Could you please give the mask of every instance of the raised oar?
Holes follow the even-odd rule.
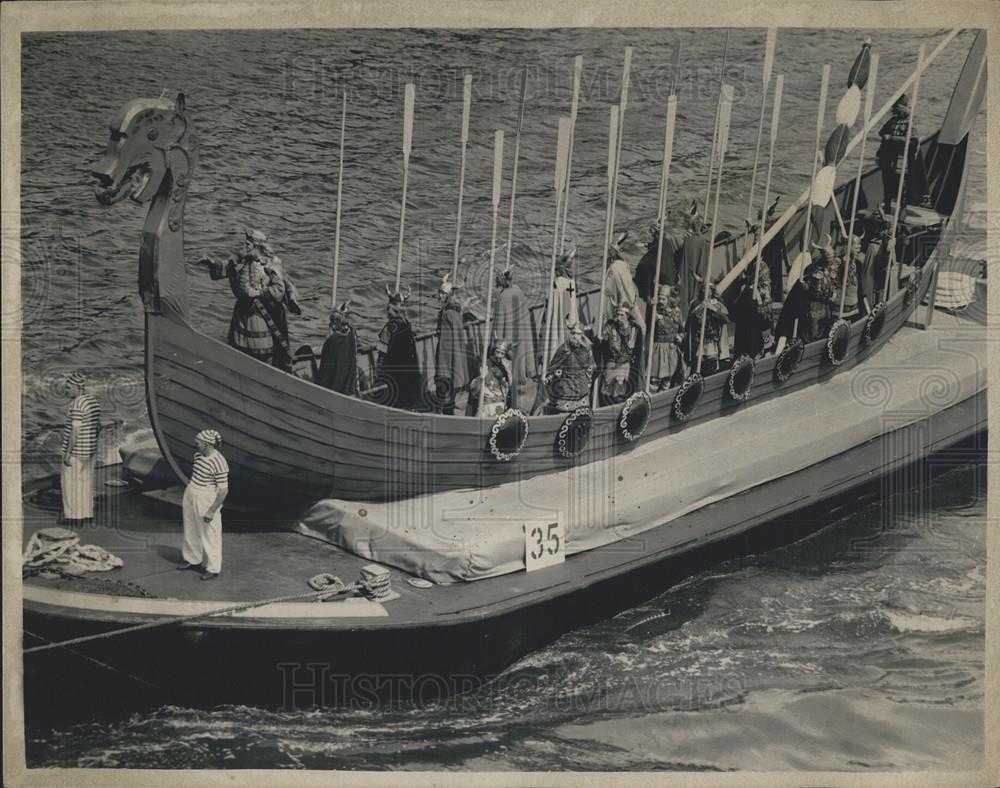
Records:
[[[335,230],[333,270],[333,279],[331,297],[331,308],[336,307],[337,299],[339,264],[339,251],[341,222],[342,190],[344,162],[346,115],[347,92],[344,91],[342,101],[342,119],[340,135],[339,158],[337,188]]]
[[[763,224],[766,218],[763,214],[769,201],[773,169],[775,145],[778,133],[783,93],[783,74],[779,74],[775,84],[774,103],[769,134],[769,144],[768,161],[762,208],[761,226],[758,232],[762,234],[764,230]],[[752,294],[756,300],[761,265],[763,247],[758,243],[756,251],[756,262]]]
[[[527,67],[523,66],[521,75],[520,98],[513,157],[510,204],[507,231],[507,237],[505,261],[505,267],[509,269],[511,257],[513,225],[514,217],[521,131],[523,121],[526,92],[526,81]]]
[[[609,232],[614,233],[615,214],[617,198],[624,123],[624,119],[628,98],[631,62],[633,50],[631,46],[625,48],[624,62],[617,129],[617,139],[613,171],[613,184],[610,208],[610,219]]]
[[[613,193],[615,173],[616,153],[619,135],[619,109],[618,105],[612,105],[609,110],[609,141],[607,167],[607,177],[608,181],[604,238],[602,249],[602,271],[598,318],[596,332],[598,339],[603,337],[603,319],[606,298],[605,289],[608,260],[611,238],[611,224],[613,220]]]
[[[570,191],[570,186],[575,135],[575,127],[577,119],[580,87],[582,72],[582,56],[576,56],[574,63],[574,71],[573,92],[571,105],[569,139],[567,156],[565,193],[560,238],[560,253],[565,253],[566,228]]]
[[[844,314],[848,273],[852,258],[855,220],[865,160],[865,147],[866,137],[862,137],[858,165],[854,186],[849,230],[847,240],[847,247],[838,319],[842,319]],[[870,121],[873,105],[879,58],[877,52],[870,55],[869,72],[864,112],[864,124],[866,128]]]
[[[816,133],[812,170],[812,174],[809,185],[804,218],[805,222],[800,245],[800,252],[791,266],[787,289],[790,290],[795,281],[800,277],[809,259],[808,245],[811,239],[813,222],[812,203],[815,179],[817,174],[822,134],[830,73],[830,64],[825,64],[822,72],[819,105],[817,116]],[[791,274],[795,274],[795,280],[791,279]]]
[[[463,109],[461,132],[461,154],[459,188],[455,238],[453,254],[453,266],[451,280],[456,282],[460,247],[463,198],[469,128],[472,86],[472,74],[467,73],[464,78]]]
[[[706,187],[705,199],[704,204],[706,213],[710,203],[712,178],[718,138],[719,120],[719,106],[717,103],[717,109],[714,122],[712,143]],[[722,66],[720,74],[720,96],[725,77],[725,72],[727,61],[730,31],[726,30]]]
[[[666,208],[669,172],[672,160],[672,151],[675,128],[676,110],[676,95],[671,95],[668,100],[666,125],[658,211],[659,236],[657,243],[656,263],[653,284],[653,306],[651,324],[649,328],[649,335],[645,382],[645,389],[648,394],[651,384],[651,369],[657,319],[657,306],[659,282],[661,270],[663,243],[663,237],[665,233]]]
[[[555,295],[555,272],[558,250],[560,222],[565,175],[566,160],[568,155],[569,117],[562,117],[559,121],[556,162],[554,180],[556,204],[553,240],[553,246],[548,283],[548,296],[540,387],[547,372],[554,329],[553,325],[556,318]]]
[[[719,124],[718,145],[719,163],[711,226],[711,230],[708,259],[706,267],[703,300],[703,312],[701,321],[696,372],[700,374],[701,369],[708,310],[708,300],[710,292],[718,215],[719,201],[731,116],[733,93],[732,86],[724,85],[720,91]]]
[[[906,139],[904,143],[902,169],[899,177],[899,181],[889,243],[889,263],[887,267],[883,296],[883,300],[888,300],[889,292],[896,260],[896,236],[901,209],[903,191],[905,184],[913,119],[916,109],[920,83],[920,67],[924,61],[925,51],[925,45],[921,44],[918,57],[918,75],[913,88],[912,108],[908,117]]]
[[[400,288],[406,206],[409,162],[412,145],[412,133],[414,102],[414,83],[407,83],[404,92],[404,113],[403,136],[403,173],[402,192],[395,285],[395,289],[398,293]]]
[[[500,130],[495,130],[492,200],[492,231],[490,249],[486,309],[483,344],[481,357],[480,382],[477,415],[482,415],[486,383],[486,374],[489,350],[492,309],[492,299],[494,287],[495,252],[496,247],[497,221],[501,190],[504,138],[504,132]]]
[[[746,223],[752,227],[754,196],[765,113],[768,92],[772,73],[777,29],[769,28],[766,37],[762,84],[761,105],[755,148],[747,209]]]
[[[890,111],[893,104],[913,83],[921,72],[927,69],[957,36],[962,31],[956,28],[945,34],[924,62],[894,92],[873,116],[871,120],[851,139],[844,153],[846,157],[859,145],[861,141]],[[806,204],[809,195],[808,187],[793,201],[788,206],[767,232],[756,242],[765,247]],[[719,283],[719,291],[723,293],[754,259],[756,252],[756,248],[747,251]]]

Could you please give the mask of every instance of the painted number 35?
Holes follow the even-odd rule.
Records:
[[[557,522],[545,524],[527,525],[525,529],[525,567],[527,571],[531,571],[563,562],[565,558],[565,542],[562,525]]]

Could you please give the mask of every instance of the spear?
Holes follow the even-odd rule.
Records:
[[[855,220],[865,159],[865,145],[867,134],[861,140],[858,168],[854,186],[849,230],[847,238],[847,247],[839,312],[838,318],[843,319],[849,268],[852,263],[852,254]],[[865,128],[869,124],[872,112],[879,59],[879,54],[871,54],[864,112],[864,122]]]
[[[403,176],[397,260],[395,280],[395,289],[398,293],[400,287],[405,219],[409,161],[412,144],[412,135],[414,100],[414,83],[407,83],[405,87],[404,100],[403,149]]]
[[[516,131],[513,159],[510,204],[508,222],[505,267],[509,269],[511,256],[513,225],[515,205],[521,131],[524,113],[526,90],[526,80],[527,66],[523,66],[521,77],[520,100]]]
[[[477,414],[482,415],[486,383],[486,379],[492,311],[492,299],[494,287],[494,276],[497,221],[501,190],[504,139],[504,132],[496,129],[495,137],[492,199],[492,230],[490,250],[486,310],[484,329],[483,349],[481,359],[480,382]]]
[[[704,203],[706,212],[708,208],[711,190],[711,186],[719,126],[719,109],[717,105],[717,110],[714,125],[712,145],[706,187],[706,194]],[[720,95],[725,76],[725,72],[727,61],[730,31],[726,30],[722,65],[722,69],[720,73]]]
[[[715,246],[714,240],[717,226],[719,202],[725,155],[727,147],[733,97],[733,88],[728,85],[723,85],[720,91],[718,149],[719,163],[711,227],[711,232],[708,259],[706,267],[702,317],[701,321],[696,372],[700,374],[707,320],[709,295],[711,286],[712,268]]]
[[[469,133],[469,126],[472,85],[472,74],[467,73],[464,78],[463,111],[461,133],[461,158],[459,187],[456,228],[453,257],[452,281],[456,281],[459,256],[463,198],[467,148]]]
[[[763,72],[760,114],[756,140],[747,210],[746,223],[752,227],[753,203],[765,114],[768,92],[772,73],[777,29],[769,27],[766,39]]]
[[[342,190],[344,160],[347,93],[345,89],[343,94],[342,105],[342,119],[340,135],[340,146],[337,187],[335,230],[332,291],[331,296],[331,308],[336,306],[337,298],[339,263],[339,253],[341,220]]]
[[[553,334],[553,324],[556,318],[555,295],[555,267],[558,254],[559,228],[565,177],[566,160],[568,153],[569,118],[561,117],[559,121],[556,164],[554,182],[556,205],[552,254],[548,284],[548,303],[547,307],[541,376],[542,381],[547,372]]]
[[[778,133],[782,99],[783,95],[783,85],[784,75],[780,73],[776,80],[775,86],[774,103],[770,129],[767,173],[765,181],[764,198],[762,206],[762,215],[768,203],[772,177],[775,145]],[[752,292],[756,300],[762,257],[763,246],[757,243],[755,272]],[[763,234],[764,215],[762,217],[759,232]]]
[[[575,136],[575,127],[577,118],[582,69],[582,56],[576,56],[574,63],[574,70],[573,91],[570,118],[570,124],[566,171],[565,197],[563,207],[562,223],[560,237],[560,253],[565,253],[566,226],[570,191],[570,184]]]
[[[902,169],[900,174],[889,242],[889,264],[887,269],[883,296],[883,300],[887,300],[894,267],[896,261],[895,248],[896,236],[901,209],[903,190],[905,183],[910,143],[910,138],[920,85],[920,76],[925,55],[925,45],[921,44],[918,57],[918,69],[916,81],[914,82],[912,108],[908,117],[906,137],[904,144]]]
[[[645,383],[645,391],[649,391],[651,383],[651,369],[657,318],[656,303],[658,286],[661,269],[663,242],[669,172],[672,160],[672,151],[675,128],[676,110],[676,95],[671,95],[668,100],[666,125],[658,211],[659,238],[658,236],[654,282],[653,307],[651,325],[649,329],[649,336]]]

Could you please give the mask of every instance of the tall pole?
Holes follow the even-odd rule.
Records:
[[[606,298],[605,287],[607,268],[608,251],[610,247],[611,231],[611,224],[613,220],[613,192],[615,175],[616,153],[620,129],[619,125],[619,107],[613,104],[609,110],[609,141],[607,167],[607,178],[608,182],[605,224],[604,231],[604,241],[602,249],[602,271],[599,310],[596,333],[599,339],[603,337],[603,318]]]
[[[765,180],[764,197],[762,205],[762,212],[766,207],[769,200],[773,169],[775,145],[778,133],[783,92],[783,86],[784,74],[779,74],[776,80],[775,86],[774,103],[769,134],[769,146],[767,171]],[[758,290],[758,284],[762,259],[762,245],[757,243],[756,256],[756,263],[752,293],[756,301]],[[759,231],[762,235],[764,230],[763,225],[764,221],[762,217],[761,226]]]
[[[613,234],[618,187],[618,181],[622,144],[624,117],[628,99],[631,62],[633,50],[629,45],[625,50],[622,84],[620,96],[619,113],[617,128],[617,140],[613,172],[613,183],[610,207],[610,217],[609,232]]]
[[[461,158],[456,228],[453,255],[452,281],[456,281],[459,258],[465,173],[466,169],[467,143],[468,144],[472,86],[472,74],[467,73],[464,78],[463,109],[461,132]]]
[[[830,73],[830,64],[825,64],[822,71],[821,84],[816,130],[816,139],[814,149],[813,164],[805,215],[805,223],[801,243],[800,252],[807,252],[807,244],[812,234],[812,200],[820,153],[821,139],[824,121]]]
[[[501,188],[504,139],[504,132],[496,129],[495,134],[492,200],[492,230],[489,263],[488,284],[484,330],[483,348],[481,361],[479,393],[477,415],[482,415],[486,383],[486,374],[488,359],[492,312],[492,299],[494,287],[494,277],[498,211],[499,207]]]
[[[718,147],[719,163],[711,226],[711,232],[708,259],[706,267],[702,317],[701,321],[696,372],[700,374],[701,369],[708,310],[708,300],[711,286],[712,270],[715,246],[714,240],[716,233],[720,192],[731,117],[733,94],[732,86],[724,85],[720,91]]]
[[[645,381],[645,392],[649,392],[651,384],[651,368],[657,319],[657,304],[659,281],[661,271],[663,240],[665,229],[667,193],[669,172],[672,160],[672,152],[675,129],[676,111],[676,95],[671,95],[668,100],[666,125],[658,211],[659,236],[657,242],[656,265],[655,265],[652,318],[649,333]]]
[[[719,128],[719,106],[718,104],[714,122],[712,143],[706,187],[704,206],[707,213],[710,200],[713,171]],[[720,74],[720,96],[725,77],[725,72],[727,61],[730,31],[726,30],[722,66]]]
[[[553,240],[553,246],[548,283],[548,302],[546,310],[545,335],[543,345],[543,355],[541,375],[542,380],[547,373],[553,335],[553,323],[557,317],[555,305],[555,271],[558,249],[561,209],[568,152],[569,118],[563,116],[559,121],[556,163],[554,181],[556,204]]]
[[[773,28],[769,28],[767,33],[762,83],[761,106],[755,148],[747,209],[746,223],[752,227],[753,217],[753,206],[760,151],[768,92],[772,73],[777,30]]]
[[[527,66],[523,66],[521,75],[520,98],[513,157],[510,203],[507,230],[507,238],[505,256],[505,267],[509,269],[510,266],[515,208],[516,191],[519,157],[520,139],[524,113],[526,90],[526,82]]]
[[[395,280],[395,291],[399,291],[401,283],[401,275],[408,177],[409,162],[412,145],[412,133],[414,102],[414,83],[407,83],[405,87],[404,102],[403,147],[403,176],[397,260]]]
[[[342,100],[342,117],[340,137],[336,208],[332,291],[331,296],[331,309],[337,305],[337,299],[339,264],[339,255],[341,220],[343,170],[344,166],[345,136],[346,121],[347,93],[345,89]]]
[[[575,135],[575,127],[577,119],[582,71],[582,56],[576,56],[574,63],[574,71],[573,92],[571,105],[569,137],[565,180],[566,179],[561,230],[560,235],[560,253],[565,253],[566,229],[570,191],[570,186]]]
[[[884,287],[883,300],[887,300],[889,296],[890,285],[896,260],[896,254],[895,250],[897,229],[901,210],[903,190],[905,185],[910,143],[910,138],[920,85],[920,74],[925,55],[925,45],[921,44],[918,57],[918,75],[913,88],[913,96],[912,107],[908,118],[906,138],[904,144],[902,169],[900,174],[889,242],[889,262],[886,273],[886,278]]]

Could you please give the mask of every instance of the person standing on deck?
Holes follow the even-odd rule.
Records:
[[[437,332],[437,346],[435,360],[435,403],[437,411],[445,415],[454,415],[456,396],[468,386],[470,381],[469,368],[469,353],[463,318],[463,312],[454,283],[450,281],[450,273],[446,273],[439,289],[439,297],[443,303],[438,317]]]
[[[772,303],[782,303],[784,297],[783,278],[788,273],[790,265],[783,227],[776,232],[774,236],[764,247],[761,254],[769,272],[770,289],[769,298]],[[775,219],[774,215],[780,199],[780,195],[768,206],[760,224],[760,232],[766,232],[774,223]]]
[[[348,320],[349,301],[346,301],[331,311],[329,321],[330,333],[323,346],[315,381],[319,385],[349,396],[358,396],[357,352],[358,348],[356,331]]]
[[[900,217],[905,217],[905,210],[911,196],[920,200],[922,205],[930,207],[930,199],[927,193],[927,177],[920,149],[919,136],[915,125],[911,124],[908,97],[904,93],[893,103],[889,120],[882,126],[879,132],[881,143],[876,153],[876,162],[882,172],[884,194],[882,206],[888,214],[899,190],[899,180],[903,173],[903,160],[908,128],[910,137],[909,150],[900,208]]]
[[[765,349],[772,344],[773,324],[770,299],[771,295],[770,273],[761,258],[760,271],[754,290],[755,262],[747,267],[740,276],[734,289],[739,293],[729,307],[735,323],[733,356],[749,355],[754,358],[759,357]]]
[[[818,252],[813,261],[803,272],[803,278],[808,294],[808,316],[803,336],[807,342],[814,341],[827,335],[835,319],[839,306],[842,266],[835,254],[829,233],[824,233],[819,243],[813,247]]]
[[[552,293],[548,294],[552,303],[547,302],[544,313],[546,322],[543,326],[540,340],[538,344],[539,353],[544,353],[547,346],[550,355],[563,345],[568,337],[567,326],[579,322],[576,285],[571,268],[572,260],[575,255],[575,249],[569,253],[560,256],[556,262]],[[541,356],[539,356],[538,367],[542,366]],[[551,314],[551,325],[546,317]],[[544,340],[548,335],[548,346]]]
[[[543,381],[548,400],[543,412],[547,415],[572,412],[579,407],[585,407],[589,404],[591,384],[596,367],[590,342],[586,337],[583,325],[577,321],[567,325],[567,339],[555,352]]]
[[[505,340],[495,340],[491,347],[487,362],[486,370],[485,391],[483,395],[483,410],[481,415],[494,417],[499,415],[511,406],[512,384],[511,370],[512,344]],[[466,415],[471,416],[477,415],[480,388],[482,384],[482,379],[478,377],[471,381]]]
[[[702,316],[707,308],[708,314],[705,320],[704,342],[702,348],[702,361],[700,373],[704,376],[711,375],[723,368],[723,358],[728,356],[728,326],[729,316],[728,311],[717,296],[714,285],[710,287],[708,299],[695,304],[688,315],[686,326],[687,359],[691,369],[697,371],[699,343],[701,339],[701,330]]]
[[[709,228],[700,217],[696,200],[692,201],[691,209],[688,215],[686,235],[678,254],[677,265],[678,301],[686,321],[693,305],[703,299],[704,279],[707,269],[710,242],[708,236]]]
[[[200,579],[207,581],[220,576],[222,565],[222,528],[221,509],[228,492],[229,465],[219,449],[223,440],[217,430],[205,429],[195,436],[196,447],[190,480],[185,490],[182,505],[184,535],[182,549],[183,563],[177,566],[177,570],[204,569]]]
[[[681,383],[685,373],[681,350],[681,345],[684,340],[684,321],[677,300],[675,288],[662,284],[659,288],[656,310],[656,320],[653,339],[654,343],[650,371],[650,381],[652,390],[661,391]]]
[[[96,400],[86,392],[86,377],[81,371],[75,371],[68,378],[70,393],[75,395],[68,411],[62,438],[61,490],[64,522],[71,525],[81,525],[92,521],[94,506],[94,473],[100,424],[101,410]]]
[[[414,407],[421,398],[421,378],[413,329],[406,315],[405,303],[409,296],[409,290],[405,296],[401,291],[392,292],[386,284],[386,292],[388,296],[387,321],[380,332],[376,344],[378,355],[375,386],[382,387],[376,401],[387,406],[405,409]]]
[[[624,402],[638,388],[641,375],[642,333],[635,322],[633,304],[626,302],[613,303],[614,315],[606,321],[603,331],[603,370],[601,378],[601,400],[604,405]]]
[[[633,275],[622,255],[620,245],[627,237],[627,233],[622,233],[611,246],[608,258],[609,265],[606,274],[604,289],[606,302],[611,305],[620,304],[625,304],[630,311],[633,321],[643,335],[645,331],[645,319]],[[602,316],[602,319],[610,319]]]
[[[656,261],[661,228],[657,222],[650,226],[651,237],[647,244],[646,251],[635,268],[634,281],[639,298],[644,302],[644,318],[647,326],[651,324],[653,308],[657,303],[658,288],[666,285],[672,288],[676,287],[676,272],[674,262],[679,249],[678,241],[669,233],[664,236],[663,243],[659,280],[655,282],[656,272]],[[667,211],[668,219],[671,213]]]
[[[496,285],[499,291],[493,325],[493,338],[496,343],[505,342],[509,344],[511,353],[510,366],[510,395],[511,407],[518,407],[518,403],[527,396],[526,385],[536,374],[529,309],[525,296],[521,288],[514,282],[512,268],[505,268],[496,275]]]
[[[287,354],[291,344],[288,325],[288,312],[300,316],[302,312],[298,299],[298,290],[288,275],[280,257],[274,254],[273,250],[267,242],[260,245],[260,253],[265,270],[270,280],[280,282],[283,295],[280,301],[268,296],[262,300],[284,341],[276,341],[274,346],[273,366],[288,370],[291,366],[291,356]]]

